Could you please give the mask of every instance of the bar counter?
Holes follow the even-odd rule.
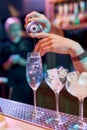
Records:
[[[10,100],[2,98],[0,98],[0,115],[6,116],[4,117],[6,118],[11,122],[11,119],[10,118],[14,119],[18,121],[18,120],[22,121],[22,126],[24,122],[28,123],[26,125],[25,123],[26,129],[27,130],[27,125],[29,124],[33,124],[33,127],[29,125],[28,127],[32,129],[33,130],[39,130],[41,127],[41,130],[67,130],[68,125],[74,122],[78,121],[78,116],[75,116],[73,115],[60,112],[60,113],[62,116],[67,118],[69,120],[63,125],[58,125],[54,126],[53,124],[49,125],[45,123],[47,122],[45,122],[47,118],[52,117],[55,115],[55,111],[53,110],[43,108],[39,107],[37,107],[37,110],[43,112],[44,114],[41,118],[33,119],[28,118],[28,116],[26,116],[27,113],[33,111],[33,106],[31,105],[26,104],[17,102],[15,101]],[[84,118],[84,121],[87,122],[87,118]],[[20,130],[26,130],[22,128],[23,129],[17,129]],[[13,124],[15,122],[13,121],[12,121]],[[2,130],[1,128],[0,130]]]

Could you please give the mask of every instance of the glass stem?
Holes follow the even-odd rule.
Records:
[[[79,99],[79,117],[80,117],[79,121],[82,122],[83,120],[83,103],[84,99]]]
[[[34,115],[36,112],[36,90],[33,90],[34,96]]]
[[[59,93],[55,93],[56,105],[56,118],[58,118],[59,108]]]

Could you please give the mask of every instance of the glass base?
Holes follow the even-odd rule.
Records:
[[[38,111],[34,112],[32,112],[27,114],[27,117],[33,119],[37,118],[37,119],[41,118],[44,114],[44,112]]]
[[[68,130],[87,130],[87,124],[84,122],[79,122],[77,123],[73,123],[69,125]]]
[[[65,124],[67,122],[67,118],[63,116],[59,116],[58,118],[54,117],[47,119],[46,122],[48,124],[61,125]]]

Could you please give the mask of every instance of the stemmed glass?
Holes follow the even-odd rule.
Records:
[[[37,118],[41,117],[43,113],[39,111],[36,110],[36,91],[40,85],[42,80],[42,63],[40,54],[37,52],[31,52],[33,53],[28,53],[27,56],[26,73],[26,76],[28,84],[29,84],[33,91],[34,97],[34,108],[33,112],[29,113],[28,114],[29,117],[33,118]]]
[[[46,120],[47,125],[48,124],[52,124],[57,125],[55,124],[63,125],[65,122],[66,124],[67,118],[63,117],[65,116],[60,115],[59,110],[59,94],[60,92],[63,88],[65,84],[65,80],[66,82],[65,78],[59,78],[55,76],[57,74],[54,72],[52,73],[54,74],[49,77],[48,73],[46,74],[45,79],[46,82],[51,89],[52,89],[55,94],[56,106],[56,113],[54,117],[51,117]]]
[[[68,130],[87,130],[87,123],[84,122],[83,115],[83,102],[85,97],[87,97],[87,73],[85,72],[81,73],[83,74],[79,74],[76,72],[70,72],[67,77],[66,86],[67,91],[72,95],[78,98],[79,102],[79,120],[76,122],[70,124],[68,128]]]

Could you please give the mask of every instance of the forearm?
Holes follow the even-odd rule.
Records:
[[[53,33],[57,35],[64,36],[64,34],[63,30],[52,24],[51,25],[51,29],[49,33]]]
[[[79,55],[83,54],[85,51],[81,46],[80,44],[74,41],[70,40],[71,44],[70,42],[70,48],[69,53],[71,56],[75,69],[80,72],[87,71],[87,57],[82,58],[84,59],[79,59],[79,57],[78,59]],[[76,59],[74,58],[77,57]]]
[[[6,70],[10,69],[13,63],[12,64],[12,60],[8,59],[5,63],[2,64],[4,65],[2,65],[5,70]]]
[[[87,58],[86,58],[82,60],[75,61],[72,59],[74,66],[77,71],[82,72],[86,71],[87,73]]]
[[[68,42],[67,40],[69,46],[70,43],[69,53],[71,56],[75,69],[80,72],[87,71],[87,57],[82,60],[79,60],[75,61],[74,62],[73,57],[77,57],[79,55],[84,52],[84,50],[80,45],[80,44],[72,40],[68,39],[67,38]],[[54,33],[61,36],[64,36],[64,34],[63,30],[59,28],[52,24],[51,23],[51,28],[50,33]]]

